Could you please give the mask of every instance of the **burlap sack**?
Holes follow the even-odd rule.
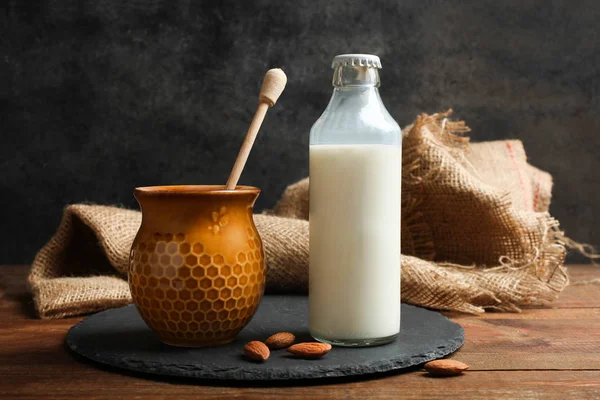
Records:
[[[431,308],[476,313],[489,309],[517,312],[521,306],[553,301],[568,283],[564,264],[565,249],[557,222],[547,214],[552,183],[550,175],[527,164],[522,144],[518,141],[505,141],[471,144],[461,134],[469,130],[463,123],[449,121],[446,114],[420,115],[414,124],[405,129],[403,148],[402,207],[402,301]],[[139,212],[114,207],[87,205],[68,206],[57,233],[35,258],[29,280],[39,315],[43,318],[56,318],[96,311],[129,303],[131,299],[125,279],[129,249],[141,220]],[[256,225],[263,239],[267,260],[267,292],[305,292],[307,288],[308,262],[308,178],[288,187],[272,213],[255,215]]]

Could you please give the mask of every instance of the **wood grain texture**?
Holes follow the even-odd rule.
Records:
[[[67,398],[162,399],[182,398],[238,399],[351,399],[355,398],[386,399],[490,398],[499,399],[591,399],[600,397],[600,286],[574,286],[566,289],[559,300],[547,308],[529,309],[520,314],[490,313],[480,316],[444,313],[465,327],[467,339],[463,348],[451,357],[470,365],[470,370],[462,376],[449,378],[431,378],[419,368],[403,374],[392,374],[356,381],[341,379],[313,382],[271,386],[242,383],[232,387],[220,386],[210,382],[199,384],[183,380],[156,381],[134,374],[125,374],[77,359],[66,350],[63,343],[67,330],[81,318],[57,320],[40,320],[35,318],[31,299],[25,281],[27,266],[0,266],[0,399],[38,398],[51,399]],[[600,277],[600,268],[592,266],[571,266],[571,281]]]

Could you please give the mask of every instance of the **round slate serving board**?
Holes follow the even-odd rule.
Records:
[[[241,380],[279,380],[353,376],[403,369],[445,356],[457,350],[464,342],[464,332],[462,327],[436,312],[408,305],[402,305],[401,333],[396,341],[386,345],[368,348],[346,348],[336,347],[321,360],[304,360],[293,358],[284,350],[273,351],[270,358],[264,363],[249,362],[242,355],[244,344],[252,340],[263,340],[275,332],[289,331],[297,335],[297,341],[312,341],[307,330],[308,301],[306,296],[280,296],[270,295],[264,297],[256,315],[235,341],[227,345],[210,348],[178,348],[162,344],[140,317],[135,307],[131,305],[98,313],[83,320],[70,329],[66,339],[67,346],[76,353],[84,357],[106,365],[143,373],[202,379]]]

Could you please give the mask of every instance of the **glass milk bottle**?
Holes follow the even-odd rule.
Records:
[[[343,346],[373,346],[393,341],[400,331],[400,267],[401,130],[384,106],[378,92],[380,61],[375,55],[349,54],[336,56],[333,61],[333,94],[325,111],[313,126],[310,133],[310,214],[309,315],[309,329],[312,336],[320,341]]]

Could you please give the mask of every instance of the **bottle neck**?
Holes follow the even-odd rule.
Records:
[[[376,88],[380,86],[380,80],[378,70],[378,68],[363,66],[340,66],[335,69],[333,77],[333,86],[336,88],[361,88],[372,87]]]
[[[384,108],[383,104],[379,95],[378,88],[380,85],[379,73],[377,68],[364,66],[340,66],[335,69],[333,80],[334,91],[328,107],[331,112],[338,112],[341,110],[347,110],[350,112],[356,112],[367,109],[371,112],[377,114],[379,110]]]
[[[380,82],[378,68],[363,66],[338,66],[335,70],[333,78],[333,94],[325,111],[312,127],[310,137],[310,145],[333,144],[374,144],[401,145],[401,130],[386,109],[380,97],[378,89]]]

